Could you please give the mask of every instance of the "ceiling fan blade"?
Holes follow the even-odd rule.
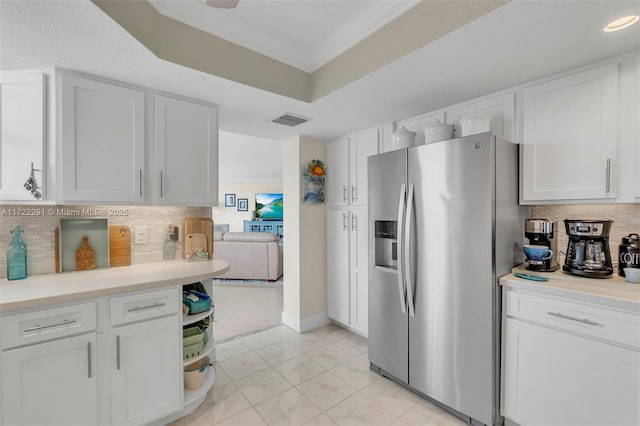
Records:
[[[206,0],[206,4],[209,6],[224,9],[231,9],[236,7],[239,1],[240,0]]]

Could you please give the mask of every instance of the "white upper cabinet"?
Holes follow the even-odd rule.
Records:
[[[618,82],[618,64],[614,63],[528,87],[523,90],[523,137],[521,179],[521,202],[535,204],[546,201],[565,200],[607,199],[616,197],[615,169],[616,165]]]
[[[349,138],[344,138],[339,140],[329,143],[327,147],[327,171],[326,175],[327,191],[327,201],[329,206],[344,206],[348,205],[348,191],[349,169]]]
[[[145,173],[145,93],[141,91],[66,74],[61,77],[60,139],[62,164],[57,168],[62,171],[62,202],[145,202],[145,189],[143,184]]]
[[[379,136],[380,132],[378,128],[374,128],[359,132],[348,137],[331,142],[327,146],[327,201],[330,206],[367,205],[367,171],[368,157],[379,153]]]
[[[515,141],[515,104],[514,93],[510,92],[502,95],[453,106],[445,111],[446,123],[454,126],[454,138],[461,137],[460,124],[461,120],[475,114],[484,115],[490,117],[490,131],[495,135],[513,142]]]
[[[354,135],[350,140],[349,149],[349,203],[352,205],[366,205],[368,197],[367,190],[368,192],[368,158],[369,156],[378,154],[379,144],[379,129],[371,129]]]
[[[34,201],[46,199],[45,187],[46,183],[45,162],[45,135],[46,127],[45,104],[46,95],[45,74],[37,72],[17,72],[1,71],[0,77],[0,201]],[[30,176],[32,164],[34,169],[39,170],[33,173],[39,187],[37,190],[41,195],[40,199],[36,197],[36,192],[29,191],[24,186]]]
[[[155,102],[155,200],[165,204],[180,205],[217,205],[218,181],[218,140],[217,109],[213,107],[171,98],[165,96],[155,95]]]
[[[636,60],[636,86],[637,92],[636,97],[635,120],[635,139],[634,143],[635,151],[635,165],[634,169],[635,177],[635,187],[634,196],[640,203],[640,167],[636,167],[640,163],[640,56],[638,56]]]

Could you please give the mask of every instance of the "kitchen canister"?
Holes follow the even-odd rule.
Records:
[[[618,261],[619,276],[625,277],[624,268],[640,268],[640,236],[636,233],[632,233],[622,238],[622,242],[619,246]]]
[[[415,146],[416,132],[410,131],[403,126],[393,134],[393,149],[409,148]]]
[[[474,112],[464,118],[460,119],[460,129],[461,137],[482,133],[489,132],[490,130],[490,117],[487,115]]]
[[[440,120],[435,120],[434,122],[429,124],[425,126],[423,130],[425,138],[425,144],[428,144],[453,139],[453,126],[445,124],[440,122]]]

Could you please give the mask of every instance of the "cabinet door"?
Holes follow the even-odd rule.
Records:
[[[507,418],[524,425],[574,425],[578,426],[597,425],[628,425],[640,423],[640,359],[638,351],[602,342],[507,318],[506,327],[504,414]]]
[[[327,173],[326,177],[327,201],[329,206],[344,206],[348,205],[348,200],[349,158],[349,139],[346,138],[327,144]]]
[[[2,354],[2,425],[72,425],[85,426],[98,424],[98,383],[96,371],[96,334],[91,334],[68,338],[7,351]]]
[[[636,100],[636,121],[635,152],[635,163],[636,165],[640,164],[640,56],[638,56],[636,60],[636,85],[637,89]],[[640,202],[640,170],[639,166],[634,168],[635,176],[635,191],[634,195],[636,199]]]
[[[367,191],[368,186],[367,181],[368,177],[367,172],[368,156],[378,154],[379,142],[379,132],[377,128],[363,132],[359,133],[350,140],[349,149],[349,186],[348,191],[349,203],[353,205],[366,205],[368,196]]]
[[[617,95],[618,67],[616,63],[533,86],[523,90],[524,106],[522,164],[522,201],[593,199],[615,198],[614,173],[617,137]]]
[[[145,94],[141,91],[69,75],[62,75],[61,112],[60,116],[62,153],[62,198],[64,202],[144,202],[144,193],[143,182],[145,170]]]
[[[452,107],[445,112],[446,118],[446,123],[454,125],[454,138],[461,137],[460,119],[461,120],[473,114],[482,114],[490,117],[490,131],[495,135],[510,141],[515,141],[515,132],[514,128],[515,118],[515,102],[513,93],[506,94],[483,100]]]
[[[45,149],[45,77],[43,73],[29,72],[13,72],[3,71],[0,76],[0,201],[33,201],[37,199],[31,192],[26,190],[24,185],[30,175],[31,165],[40,171],[35,173],[35,177],[40,187],[39,191],[45,199],[44,161]]]
[[[349,325],[350,294],[349,283],[349,267],[350,261],[349,250],[350,216],[348,210],[329,210],[327,216],[327,228],[328,232],[327,245],[327,303],[328,315],[331,319]]]
[[[156,200],[166,204],[217,206],[218,178],[218,138],[217,109],[213,107],[156,95],[155,100],[155,159],[156,167],[154,179]]]
[[[350,247],[351,269],[350,274],[351,306],[351,327],[366,336],[368,335],[368,228],[368,216],[366,207],[358,207],[351,210],[350,227]]]
[[[182,353],[180,318],[176,315],[167,317],[126,326],[112,330],[109,342],[111,356],[107,355],[110,360],[112,375],[112,424],[123,425],[134,425],[145,424],[180,410],[183,385],[181,381]]]

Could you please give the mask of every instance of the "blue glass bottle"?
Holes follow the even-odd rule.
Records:
[[[17,225],[12,227],[11,231],[13,237],[8,247],[7,254],[7,276],[8,280],[14,280],[25,279],[27,276],[27,250],[22,238],[23,227]]]

